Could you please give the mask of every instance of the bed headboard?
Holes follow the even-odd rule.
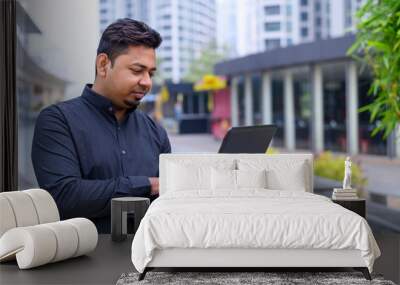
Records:
[[[160,154],[159,174],[160,196],[168,191],[167,187],[169,178],[167,172],[169,163],[182,164],[200,163],[203,164],[212,165],[217,164],[222,161],[232,161],[236,168],[239,161],[261,161],[271,165],[275,165],[279,163],[286,162],[290,163],[304,162],[305,191],[313,193],[313,155],[309,153],[305,154],[251,154],[209,154],[205,153],[185,154],[180,153],[180,154]]]

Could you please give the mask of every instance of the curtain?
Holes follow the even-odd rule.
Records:
[[[17,109],[16,86],[16,0],[2,0],[0,3],[0,192],[17,190],[18,186],[18,180],[17,133],[18,129],[17,122]]]

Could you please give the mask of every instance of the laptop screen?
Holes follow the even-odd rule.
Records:
[[[260,125],[256,126],[236,127],[231,128],[225,136],[223,140],[220,148],[218,153],[265,153],[277,129],[276,125]]]

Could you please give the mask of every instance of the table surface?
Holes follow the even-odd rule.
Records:
[[[111,242],[111,235],[99,235],[99,241],[96,249],[88,255],[62,261],[27,270],[19,270],[16,261],[4,263],[0,263],[0,285],[17,284],[115,284],[121,275],[123,273],[135,271],[130,257],[133,235],[129,235],[125,241],[121,242]],[[374,272],[382,274],[388,279],[398,282],[400,281],[400,248],[400,234],[374,234],[383,255],[375,261]]]
[[[19,270],[16,261],[8,262],[0,264],[0,285],[13,284],[115,284],[121,275],[123,273],[135,271],[130,256],[133,236],[131,234],[124,242],[111,242],[111,235],[106,235],[100,234],[97,246],[95,250],[87,255],[54,263],[49,264],[34,268],[25,270]]]

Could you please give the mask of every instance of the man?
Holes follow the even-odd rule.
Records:
[[[85,85],[82,96],[44,108],[37,119],[32,148],[32,160],[36,176],[40,187],[49,191],[56,201],[62,218],[81,217],[88,217],[94,222],[100,232],[110,232],[110,201],[112,197],[130,196],[155,197],[158,193],[158,172],[159,154],[171,152],[169,140],[165,130],[137,108],[141,100],[151,88],[153,75],[156,69],[155,50],[162,41],[160,34],[141,22],[129,19],[121,19],[112,24],[104,31],[98,47],[96,61],[96,77],[93,85]]]

